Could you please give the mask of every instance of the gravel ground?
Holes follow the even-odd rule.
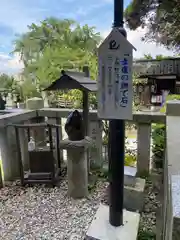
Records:
[[[74,200],[67,196],[67,183],[64,179],[58,187],[53,188],[41,187],[43,186],[22,188],[15,183],[0,190],[0,240],[30,240],[49,239],[53,240],[58,239],[64,240],[83,239],[101,201],[107,183],[98,182],[95,190],[90,194],[88,198],[79,200]]]
[[[154,240],[156,239],[157,227],[156,221],[157,219],[157,211],[160,209],[161,205],[160,200],[159,202],[158,195],[159,191],[158,186],[154,185],[149,179],[146,184],[145,195],[144,208],[142,213],[141,214],[139,232],[139,240],[141,239],[145,239],[145,236],[147,240]]]
[[[67,183],[64,179],[58,187],[53,188],[43,187],[42,186],[22,188],[15,183],[0,190],[0,239],[5,240],[31,240],[48,239],[53,240],[57,239],[64,240],[83,240],[90,224],[101,201],[102,203],[107,204],[107,190],[108,182],[98,182],[96,189],[92,191],[88,198],[79,200],[74,200],[67,196]],[[147,181],[145,193],[146,191],[145,203],[143,211],[141,214],[140,223],[139,235],[138,239],[155,239],[154,237],[156,233],[156,212],[160,205],[157,197],[159,189],[153,185],[151,181]]]

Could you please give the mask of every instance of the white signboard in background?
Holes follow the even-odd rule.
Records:
[[[118,28],[114,28],[109,35],[100,46],[98,50],[98,67],[99,71],[98,78],[98,117],[102,119],[121,119],[132,120],[132,97],[133,93],[132,78],[132,59],[133,61],[132,53],[134,48],[128,41],[120,32]]]

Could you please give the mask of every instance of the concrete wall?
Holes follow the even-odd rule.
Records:
[[[6,132],[3,131],[9,124],[26,122],[31,119],[39,117],[46,117],[59,119],[60,118],[66,118],[73,109],[64,109],[42,108],[44,109],[23,110],[16,112],[11,113],[8,111],[2,111],[6,114],[0,116],[0,133],[2,129],[2,133],[0,137],[0,142],[2,139],[2,144],[7,147],[3,152],[3,157],[2,161],[3,169],[5,176],[5,180],[11,180],[15,177],[12,175],[13,169],[15,169],[14,165],[18,161],[13,161],[13,156],[14,156],[13,152],[8,151],[10,144]],[[138,123],[139,132],[138,137],[138,169],[141,171],[145,170],[149,171],[149,165],[150,158],[149,154],[150,144],[150,127],[151,123],[156,122],[165,122],[166,116],[163,114],[155,112],[135,112],[133,115],[133,121]],[[102,120],[98,119],[97,115],[97,111],[90,111],[89,115],[90,119],[90,122],[98,122],[98,135],[101,130],[101,124]],[[99,149],[101,148],[102,144],[98,138],[96,138],[96,141],[99,141]],[[98,156],[102,155],[100,153]],[[100,160],[99,157],[96,158]],[[100,163],[98,161],[98,166]],[[97,142],[95,145],[97,146]],[[146,151],[143,150],[146,149]]]
[[[163,234],[164,240],[171,240],[180,239],[180,197],[179,199],[180,193],[180,101],[175,100],[167,102],[167,107],[166,130],[166,159],[164,167],[164,225],[164,230]]]

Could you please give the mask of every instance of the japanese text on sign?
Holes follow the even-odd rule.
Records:
[[[106,39],[102,42],[98,49],[98,67],[99,71],[98,78],[98,114],[99,118],[104,119],[132,119],[132,71],[131,72],[132,64],[132,52],[134,48],[124,37],[118,29],[114,28],[110,33]]]
[[[125,57],[124,60],[120,61],[121,67],[122,76],[121,74],[120,92],[120,106],[122,107],[126,107],[128,103],[128,73],[129,75],[128,66],[128,61]]]

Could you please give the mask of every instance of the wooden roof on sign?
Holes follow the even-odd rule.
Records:
[[[61,73],[62,75],[49,86],[43,91],[50,91],[63,90],[67,90],[76,89],[88,91],[95,92],[97,91],[97,85],[96,81],[84,76],[84,73],[75,72],[71,71],[66,71],[62,70]]]
[[[124,47],[135,50],[136,52],[136,48],[128,41],[129,40],[125,38],[120,31],[119,28],[113,28],[111,32],[109,34],[100,45],[98,49],[99,51],[103,51],[107,50],[109,42],[112,40],[116,40],[118,44],[122,45],[123,47],[124,49]]]

